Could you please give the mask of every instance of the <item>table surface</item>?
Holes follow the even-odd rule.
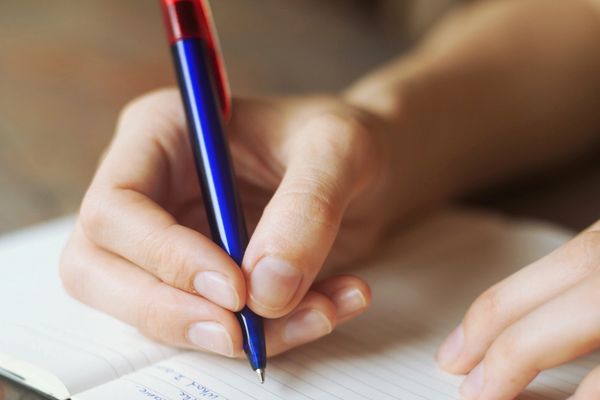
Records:
[[[75,211],[92,176],[99,155],[109,142],[119,110],[127,101],[146,91],[173,83],[173,75],[160,17],[156,5],[145,0],[82,2],[59,0],[47,3],[31,0],[9,1],[0,3],[0,44],[3,54],[0,60],[0,233]],[[340,89],[371,68],[401,53],[408,43],[396,30],[386,29],[377,16],[378,12],[359,0],[301,0],[297,1],[263,0],[259,3],[242,0],[212,2],[234,91],[238,94],[297,93]],[[600,163],[593,160],[560,171],[545,179],[537,179],[472,200],[475,204],[515,214],[545,218],[578,229],[600,217]]]

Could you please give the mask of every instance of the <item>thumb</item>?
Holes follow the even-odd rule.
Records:
[[[370,176],[372,151],[373,146],[368,132],[357,120],[335,114],[327,113],[313,117],[300,128],[286,146],[284,153],[288,165],[282,181],[266,208],[250,241],[244,261],[244,269],[248,285],[248,305],[257,313],[270,318],[276,318],[286,314],[297,306],[307,292],[321,268],[336,238],[346,208],[355,195],[364,187]]]

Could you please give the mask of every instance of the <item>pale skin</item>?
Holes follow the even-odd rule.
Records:
[[[340,94],[296,98],[236,99],[227,129],[243,202],[252,235],[241,270],[209,239],[178,92],[170,88],[137,99],[123,111],[116,134],[85,197],[76,229],[62,257],[61,272],[67,290],[80,300],[137,327],[146,335],[173,345],[218,353],[230,357],[242,356],[240,330],[233,313],[246,304],[266,319],[266,335],[271,356],[329,334],[336,326],[363,313],[371,301],[370,289],[360,278],[338,274],[345,265],[356,264],[373,253],[390,228],[452,198],[544,170],[580,156],[597,144],[600,128],[600,3],[592,0],[486,1],[451,15],[411,53],[365,77]],[[600,347],[600,221],[560,248],[490,288],[471,305],[462,322],[441,347],[437,357],[443,370],[468,375],[460,391],[464,399],[501,400],[513,398],[540,372]],[[574,397],[579,400],[600,398],[600,369],[595,370],[583,381]]]

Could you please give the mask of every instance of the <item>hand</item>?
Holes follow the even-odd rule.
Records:
[[[335,326],[364,312],[371,298],[368,286],[355,276],[334,276],[313,284],[326,260],[329,266],[343,265],[368,255],[389,221],[385,198],[390,144],[385,144],[384,123],[372,115],[335,98],[321,97],[280,100],[236,100],[232,119],[227,128],[243,204],[252,236],[241,269],[210,240],[179,95],[174,89],[154,93],[134,102],[124,111],[114,139],[84,199],[74,233],[62,256],[61,275],[67,291],[79,300],[138,327],[145,335],[177,346],[203,349],[229,356],[242,355],[242,334],[233,312],[248,304],[254,311],[268,318],[265,323],[269,354],[276,354],[330,333]]]
[[[598,348],[600,343],[600,221],[580,235],[554,252],[521,270],[487,290],[470,307],[460,326],[450,335],[438,352],[438,363],[450,373],[470,373],[460,389],[464,399],[493,400],[514,399],[540,371],[560,365]],[[600,368],[596,368],[583,381],[573,398],[579,400],[600,399]]]

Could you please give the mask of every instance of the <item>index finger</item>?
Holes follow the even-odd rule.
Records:
[[[236,311],[242,307],[245,299],[245,284],[240,270],[233,260],[221,249],[208,238],[182,224],[162,206],[167,202],[167,195],[174,192],[179,199],[187,197],[200,203],[199,192],[192,166],[192,157],[188,142],[181,103],[176,91],[161,91],[142,98],[127,108],[120,121],[115,138],[83,202],[80,218],[85,235],[97,245],[130,261],[170,285],[189,292],[197,292],[225,308]]]

